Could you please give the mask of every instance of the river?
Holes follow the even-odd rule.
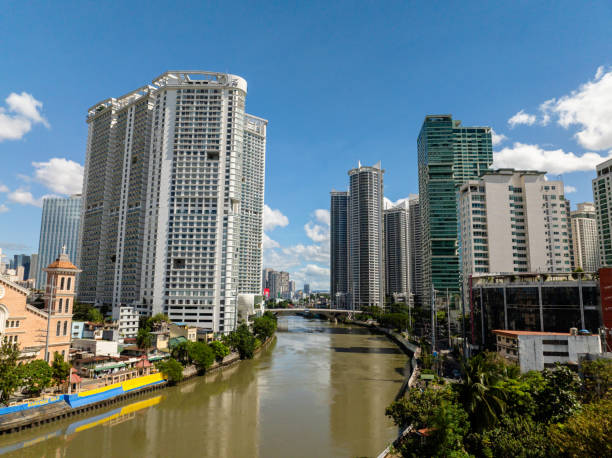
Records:
[[[383,413],[400,388],[409,359],[385,336],[371,334],[367,329],[292,316],[279,318],[278,338],[254,359],[203,377],[197,377],[174,387],[146,394],[109,408],[17,433],[0,437],[0,452],[8,456],[31,457],[288,457],[339,457],[376,456],[397,435],[397,430]]]

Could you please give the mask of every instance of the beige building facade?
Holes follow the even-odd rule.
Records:
[[[579,203],[576,210],[571,212],[571,217],[574,269],[580,268],[585,271],[592,272],[598,270],[599,265],[598,235],[597,230],[596,213],[594,204],[590,203]]]

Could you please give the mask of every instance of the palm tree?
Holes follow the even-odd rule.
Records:
[[[151,348],[153,341],[153,337],[147,329],[141,328],[139,330],[136,338],[137,346],[145,352],[145,356],[146,356],[148,360],[148,349]]]
[[[499,362],[495,361],[494,357],[484,353],[473,358],[466,363],[463,368],[465,376],[462,382],[457,385],[460,400],[470,416],[472,424],[478,430],[495,424],[506,409],[506,393],[501,382],[510,376],[513,370],[505,365],[500,366]]]

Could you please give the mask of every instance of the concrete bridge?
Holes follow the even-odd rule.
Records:
[[[353,318],[354,312],[353,310],[340,309],[318,308],[300,308],[297,307],[293,308],[266,308],[266,310],[279,315],[302,314],[324,315],[329,318],[333,318],[339,315],[345,315],[349,317],[349,318]]]

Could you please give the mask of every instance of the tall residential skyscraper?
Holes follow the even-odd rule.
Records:
[[[418,306],[422,306],[423,285],[423,272],[422,241],[422,233],[419,198],[419,195],[411,195],[408,200],[409,216],[409,226],[408,230],[409,236],[409,260],[410,282],[410,291],[414,296],[414,303]]]
[[[385,286],[383,232],[383,172],[380,162],[371,167],[359,165],[348,172],[350,181],[348,207],[349,279],[349,286],[352,308],[358,310],[365,306],[384,306],[385,292]]]
[[[600,265],[602,267],[608,267],[612,266],[612,236],[610,233],[610,224],[612,221],[612,185],[610,181],[612,178],[612,158],[596,166],[597,177],[592,180],[593,193],[596,212]]]
[[[80,287],[79,300],[99,304],[111,304],[116,319],[121,305],[134,305],[140,314],[167,313],[171,319],[218,332],[232,331],[236,321],[236,297],[239,292],[259,291],[261,266],[264,166],[266,121],[245,114],[246,80],[234,75],[201,71],[170,71],[156,78],[153,82],[116,99],[107,99],[93,106],[88,113],[89,130],[85,170]]]
[[[578,203],[576,211],[571,211],[571,221],[574,265],[574,269],[580,268],[586,271],[597,271],[599,266],[598,241],[596,215],[595,207],[593,203]]]
[[[571,246],[569,202],[564,198],[564,186],[562,181],[546,181],[545,172],[502,169],[484,173],[480,180],[470,180],[461,186],[459,194],[459,209],[462,274],[466,286],[470,275],[488,273],[571,272]]]
[[[43,204],[37,263],[37,268],[33,275],[36,280],[35,286],[40,289],[44,289],[47,277],[45,268],[55,260],[58,254],[64,252],[63,247],[65,246],[65,253],[72,260],[78,259],[79,245],[79,235],[82,205],[82,199],[80,193],[69,197],[48,197],[43,200]]]
[[[461,121],[453,120],[452,115],[431,115],[426,116],[418,138],[419,196],[422,225],[423,271],[423,302],[426,306],[431,304],[432,286],[441,293],[438,297],[445,296],[446,291],[452,294],[459,291],[459,265],[457,239],[458,224],[457,215],[457,193],[461,184],[468,180],[477,178],[488,169],[492,161],[491,127],[461,127]]]
[[[348,192],[338,191],[332,190],[331,194],[330,215],[330,297],[334,305],[339,308],[346,308],[349,304],[349,299],[348,236]]]
[[[389,296],[395,293],[406,294],[410,292],[410,274],[409,265],[410,253],[409,249],[410,245],[409,240],[409,205],[407,200],[393,207],[384,211],[384,230],[386,293]]]

